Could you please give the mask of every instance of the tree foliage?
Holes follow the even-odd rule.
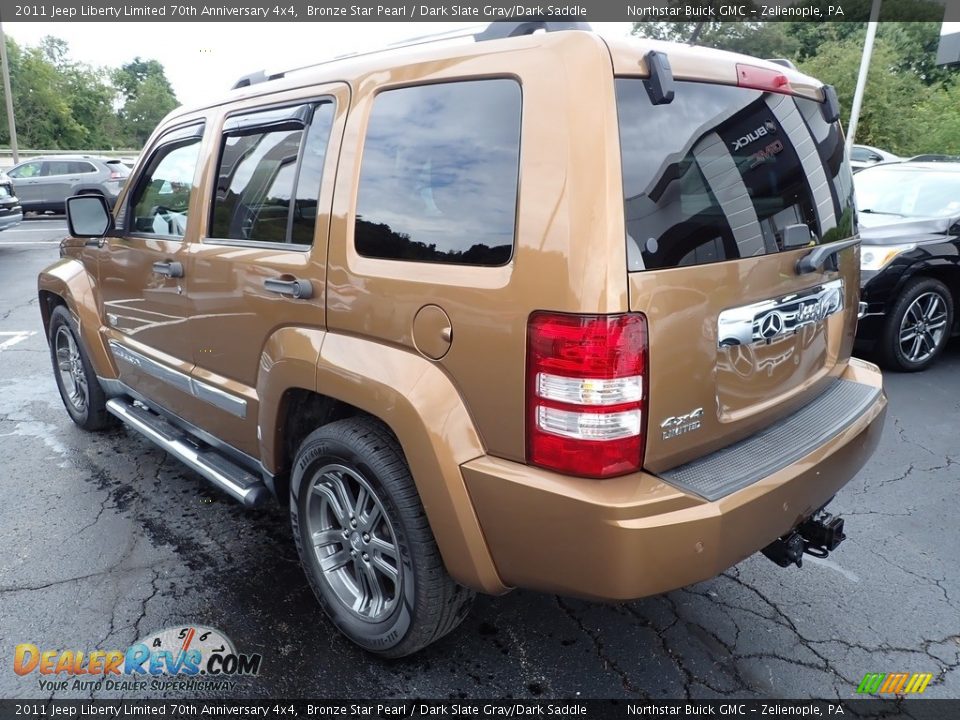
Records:
[[[8,36],[6,40],[18,139],[20,147],[67,150],[123,148],[140,148],[160,119],[178,104],[162,65],[156,60],[136,58],[117,69],[97,68],[70,59],[68,44],[63,39],[47,36],[36,47],[22,47]],[[0,102],[0,144],[10,145],[5,106]]]
[[[897,0],[883,5],[855,141],[876,146],[904,156],[926,153],[960,154],[960,70],[936,67],[935,59],[944,7],[929,0]],[[844,124],[848,121],[865,38],[866,22],[724,22],[687,22],[646,22],[633,24],[635,35],[686,43],[697,33],[696,44],[734,51],[758,57],[791,59],[803,71],[837,88]],[[843,6],[863,18],[869,13],[870,0],[856,0]],[[819,0],[806,0],[805,5],[825,5]],[[903,16],[913,22],[897,21]]]

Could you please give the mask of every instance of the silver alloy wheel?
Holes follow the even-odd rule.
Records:
[[[910,362],[919,363],[928,360],[938,348],[946,331],[947,317],[946,303],[939,293],[927,292],[921,294],[911,302],[901,320],[899,338],[901,352]]]
[[[392,526],[379,499],[365,478],[353,469],[339,464],[329,464],[318,470],[310,487],[310,495],[307,501],[306,528],[321,570],[338,600],[348,609],[365,621],[378,622],[389,616],[400,598],[402,575],[398,546]]]
[[[66,325],[62,325],[58,328],[55,338],[55,350],[58,369],[66,398],[77,412],[84,412],[87,406],[89,395],[86,376],[78,346],[70,329]]]

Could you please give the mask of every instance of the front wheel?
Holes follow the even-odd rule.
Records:
[[[414,653],[452,631],[467,615],[474,593],[452,581],[446,571],[400,446],[388,429],[375,419],[358,416],[320,427],[303,441],[296,456],[291,477],[291,519],[297,548],[310,585],[329,618],[344,635],[362,648],[386,657],[400,657]]]
[[[887,367],[906,372],[922,371],[931,366],[942,352],[951,335],[954,309],[953,298],[947,286],[936,278],[916,278],[909,283],[894,304],[885,325],[880,348],[881,358]]]
[[[106,397],[80,339],[77,325],[67,308],[61,305],[53,310],[50,318],[48,339],[56,382],[65,408],[74,422],[85,430],[99,430],[112,426],[113,419],[106,409]]]

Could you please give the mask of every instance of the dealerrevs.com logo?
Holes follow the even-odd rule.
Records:
[[[124,650],[99,650],[87,651],[76,649],[57,650],[43,649],[32,643],[22,643],[15,646],[13,666],[16,674],[22,676],[37,675],[40,689],[47,691],[80,690],[117,690],[127,692],[148,690],[232,690],[238,677],[251,677],[260,674],[262,655],[238,653],[228,637],[217,629],[195,625],[167,628],[147,636]]]

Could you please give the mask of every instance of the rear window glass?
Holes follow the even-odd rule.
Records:
[[[131,170],[132,169],[119,160],[115,161],[108,161],[106,164],[108,169],[111,173],[124,177],[130,176]]]
[[[823,121],[818,102],[729,86],[678,81],[673,103],[655,106],[650,102],[642,78],[618,78],[616,84],[622,159],[629,264],[631,270],[670,268],[756,256],[850,236],[852,232],[852,185],[845,162],[839,128]]]
[[[517,197],[520,136],[521,90],[514,80],[494,79],[418,86],[385,91],[376,98],[371,112],[363,154],[355,229],[356,249],[361,255],[396,260],[493,266],[506,264],[512,255]]]

